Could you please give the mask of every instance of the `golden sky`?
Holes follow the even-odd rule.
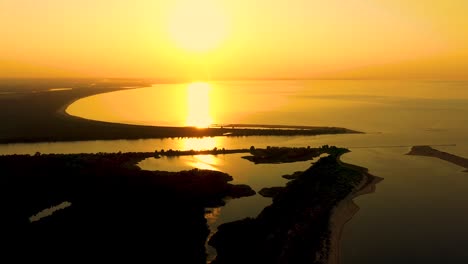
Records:
[[[365,78],[468,79],[468,0],[329,0],[325,1],[313,0],[156,0],[1,0],[0,5],[0,77],[137,77],[189,79],[264,78]]]

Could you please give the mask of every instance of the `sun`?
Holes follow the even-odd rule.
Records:
[[[178,47],[190,52],[201,53],[212,51],[221,45],[226,38],[228,34],[227,16],[219,1],[209,0],[200,0],[196,1],[190,0],[177,1],[169,13],[168,22],[168,32],[170,37]]]

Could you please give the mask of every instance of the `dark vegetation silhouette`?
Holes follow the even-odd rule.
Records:
[[[156,171],[152,172],[139,169],[135,164],[142,159],[154,156],[155,153],[74,154],[62,155],[36,153],[35,155],[20,155],[0,156],[0,171],[2,202],[1,232],[2,248],[2,259],[6,260],[12,257],[17,260],[31,256],[37,261],[48,261],[65,256],[64,261],[75,259],[87,260],[94,259],[103,259],[107,261],[115,261],[130,257],[133,262],[148,261],[170,263],[206,263],[205,244],[209,232],[204,215],[205,207],[215,207],[224,204],[223,198],[246,196],[256,194],[250,187],[233,185],[228,183],[233,177],[221,172],[195,169],[187,171],[175,172]],[[59,204],[65,201],[71,203],[71,207],[55,212],[52,216],[30,223],[28,218],[44,209]]]
[[[12,257],[19,261],[34,255],[36,261],[56,261],[63,255],[84,261],[91,258],[115,261],[131,257],[133,262],[151,261],[169,263],[206,263],[205,244],[210,232],[204,215],[207,207],[223,206],[225,197],[237,198],[256,194],[249,186],[229,184],[233,177],[221,172],[195,169],[187,171],[174,172],[141,170],[135,165],[141,160],[151,157],[187,155],[249,152],[262,163],[290,162],[314,158],[324,153],[330,156],[322,158],[306,171],[284,176],[292,179],[286,187],[262,189],[262,195],[274,197],[272,205],[265,208],[256,219],[249,218],[221,225],[209,242],[217,249],[218,255],[214,263],[323,263],[330,246],[330,216],[334,206],[352,192],[358,183],[362,181],[366,169],[340,162],[338,157],[349,150],[326,145],[320,148],[293,148],[275,147],[229,150],[216,148],[203,151],[183,151],[165,150],[141,153],[45,154],[0,156],[2,207],[1,228],[2,258],[6,260]],[[71,205],[37,221],[30,223],[30,217],[45,209],[64,202]]]
[[[262,188],[258,193],[264,197],[270,197],[272,198],[276,196],[280,193],[284,191],[285,189],[285,187],[270,187],[266,188]]]
[[[301,161],[307,161],[319,156],[324,153],[328,153],[330,151],[329,147],[326,145],[320,148],[300,147],[293,148],[289,147],[273,147],[269,146],[265,149],[256,149],[255,147],[251,147],[250,150],[251,156],[244,156],[243,158],[255,163],[255,164],[268,163],[287,163]]]
[[[218,254],[216,259],[213,263],[219,264],[250,263],[325,263],[329,249],[330,226],[329,221],[333,208],[342,200],[351,193],[362,180],[367,171],[363,168],[341,163],[338,158],[348,149],[325,146],[326,152],[330,155],[319,160],[312,167],[301,173],[296,172],[294,179],[289,182],[285,188],[277,189],[272,196],[274,196],[272,205],[267,207],[255,218],[247,218],[242,220],[224,224],[219,227],[217,232],[208,243],[216,248]]]

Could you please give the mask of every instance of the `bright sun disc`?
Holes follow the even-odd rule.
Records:
[[[168,24],[168,28],[169,34],[172,39],[179,47],[192,52],[207,52],[219,47],[227,35],[227,20],[224,12],[218,2],[210,0],[201,0],[199,1],[186,0],[177,2],[170,14]]]

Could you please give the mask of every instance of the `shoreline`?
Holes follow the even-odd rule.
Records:
[[[206,128],[200,128],[189,126],[163,126],[141,125],[125,123],[118,123],[89,119],[69,114],[66,110],[72,104],[81,99],[96,95],[125,90],[150,88],[145,86],[141,87],[123,88],[118,88],[110,91],[100,92],[82,97],[76,98],[61,107],[57,112],[61,116],[66,119],[76,119],[89,122],[96,122],[107,125],[120,125],[136,127],[166,128],[177,129],[195,129],[199,131],[210,130],[218,130],[223,131],[222,135],[218,133],[214,136],[254,136],[259,135],[268,136],[272,135],[287,136],[291,133],[295,135],[315,135],[305,132],[308,131],[317,131],[319,136],[323,130],[329,130],[330,133],[322,133],[325,134],[340,134],[351,133],[362,134],[363,132],[351,130],[346,128],[338,127],[309,126],[301,125],[289,125],[257,124],[232,124],[220,125],[214,124]],[[202,135],[203,138],[207,136],[211,137],[214,135]],[[334,129],[340,132],[337,133],[332,133]],[[164,136],[163,138],[169,138],[173,136]],[[199,137],[198,135],[196,136],[185,136],[188,137]],[[254,133],[248,133],[249,130]]]
[[[141,89],[146,88],[146,86],[140,86],[142,87],[138,87],[126,88],[122,87],[111,89],[104,91],[96,91],[96,93],[92,93],[88,95],[82,96],[78,96],[65,103],[63,106],[58,109],[57,109],[56,113],[57,115],[66,119],[68,118],[85,120],[90,121],[98,121],[96,120],[87,119],[72,115],[67,112],[68,107],[79,100],[89,97],[97,95],[109,93],[126,90]]]
[[[361,195],[373,192],[377,183],[383,179],[369,174],[366,168],[345,163],[340,160],[341,155],[349,151],[343,148],[330,147],[324,146],[328,156],[322,158],[287,184],[286,187],[272,193],[273,203],[263,209],[261,213],[255,218],[248,218],[224,224],[218,227],[218,232],[210,239],[209,244],[215,247],[218,253],[214,263],[219,264],[242,263],[330,263],[337,264],[340,260],[340,245],[344,226],[357,211],[358,207],[353,203],[353,199]]]
[[[213,127],[200,129],[195,127],[180,127],[137,125],[92,120],[70,115],[65,110],[73,103],[83,98],[103,93],[119,91],[129,89],[140,89],[150,86],[145,83],[140,83],[129,88],[128,85],[122,85],[118,84],[90,86],[83,85],[68,90],[49,92],[30,90],[20,94],[6,97],[0,97],[0,120],[5,124],[0,130],[0,144],[23,143],[56,142],[85,141],[94,140],[124,140],[170,138],[180,137],[184,138],[226,136],[232,137],[255,136],[313,136],[325,134],[346,134],[350,133],[357,134],[361,132],[339,127],[290,126],[278,125],[264,125],[238,124],[234,127]],[[285,129],[285,127],[296,128],[298,129]]]
[[[376,184],[383,180],[383,178],[372,175],[368,173],[368,169],[350,164],[345,163],[341,161],[340,157],[336,158],[342,166],[361,169],[363,177],[361,181],[350,194],[349,194],[332,209],[332,213],[330,219],[330,229],[331,233],[330,238],[330,245],[328,255],[327,264],[341,264],[341,252],[343,233],[346,224],[356,215],[360,208],[354,201],[355,198],[364,195],[374,193],[376,189]]]

